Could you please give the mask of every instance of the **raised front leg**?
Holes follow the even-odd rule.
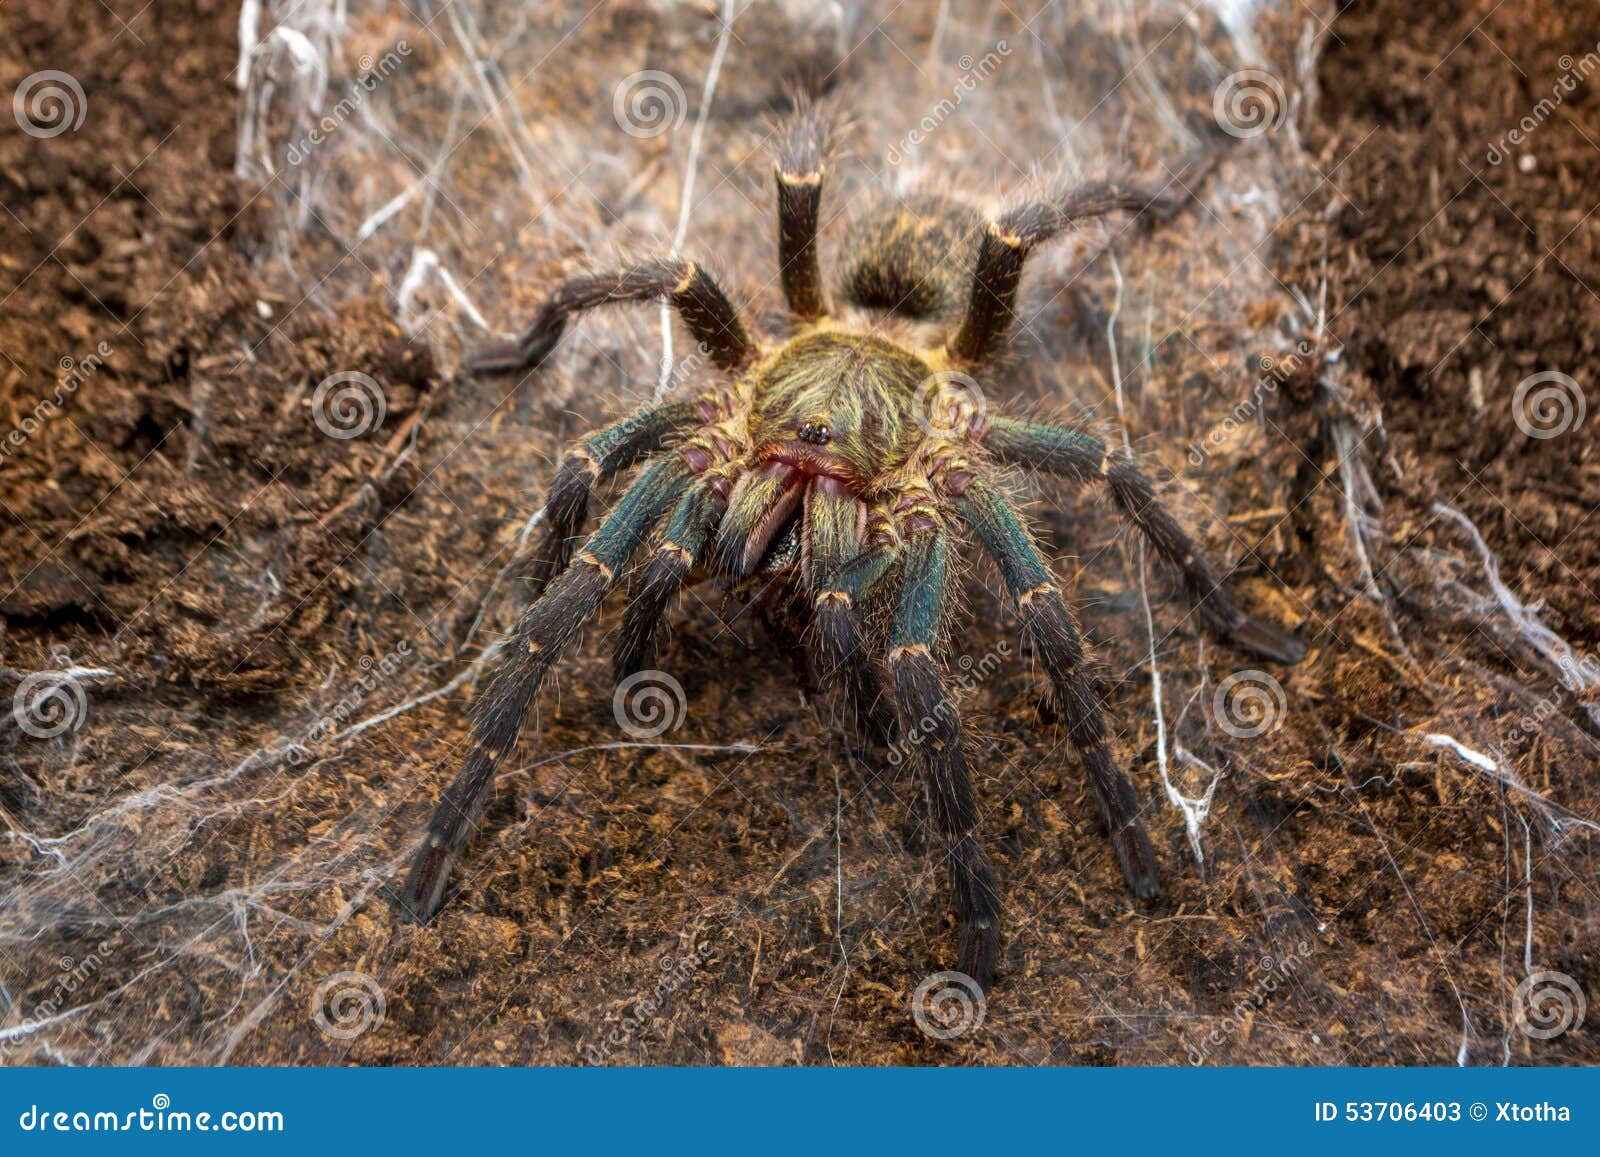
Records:
[[[817,244],[822,188],[826,170],[830,132],[829,121],[808,102],[802,102],[780,134],[775,170],[778,198],[778,237],[780,276],[786,300],[793,315],[805,321],[814,321],[826,314],[828,308],[820,267]]]
[[[1026,258],[1034,248],[1056,237],[1075,223],[1121,211],[1133,214],[1169,214],[1183,203],[1183,195],[1169,195],[1165,190],[1111,181],[1097,181],[1075,187],[1062,198],[1023,205],[1008,211],[988,224],[981,241],[967,307],[960,329],[948,347],[952,358],[972,368],[988,362],[1003,344],[1011,324],[1017,293]]]

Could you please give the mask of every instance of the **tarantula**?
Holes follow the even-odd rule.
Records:
[[[697,397],[645,407],[567,452],[547,496],[547,534],[529,569],[534,600],[521,616],[497,674],[476,709],[470,752],[435,812],[402,897],[407,913],[425,921],[439,908],[451,868],[484,812],[497,767],[513,745],[545,674],[641,552],[615,654],[618,678],[654,666],[656,636],[678,589],[701,578],[771,579],[798,601],[806,614],[822,678],[837,680],[876,731],[920,730],[909,752],[922,777],[954,887],[959,969],[987,988],[993,978],[1000,940],[1000,899],[994,866],[981,843],[961,724],[942,675],[941,638],[963,526],[995,563],[1047,672],[1128,885],[1144,901],[1158,893],[1157,861],[1132,786],[1112,755],[1099,703],[1086,676],[1084,640],[1033,534],[996,477],[1001,466],[1018,465],[1108,488],[1115,505],[1174,569],[1207,623],[1236,643],[1271,660],[1294,664],[1305,652],[1297,637],[1241,612],[1132,458],[1081,431],[987,413],[931,387],[977,372],[994,360],[1007,336],[1027,255],[1077,222],[1117,212],[1167,215],[1182,203],[1177,195],[1118,181],[1097,181],[986,220],[948,199],[891,202],[866,214],[850,235],[833,304],[820,270],[817,235],[829,137],[826,120],[803,107],[779,135],[775,168],[781,286],[795,325],[787,340],[759,341],[706,270],[690,261],[664,260],[565,281],[540,308],[524,338],[483,349],[465,363],[467,373],[531,371],[549,355],[571,316],[600,305],[666,299],[722,375]],[[595,485],[648,458],[651,462],[581,546],[576,546]]]

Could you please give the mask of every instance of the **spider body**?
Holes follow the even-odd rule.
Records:
[[[1084,643],[1047,562],[997,477],[1002,466],[1021,465],[1108,489],[1115,504],[1175,571],[1207,622],[1235,643],[1280,662],[1297,662],[1304,650],[1297,638],[1241,612],[1133,460],[1082,431],[987,414],[974,379],[1003,346],[1027,252],[1079,221],[1113,212],[1171,212],[1178,200],[1137,186],[1101,181],[988,220],[948,201],[925,199],[881,207],[852,229],[832,308],[821,275],[816,234],[828,134],[822,120],[804,108],[783,137],[776,166],[781,282],[796,325],[786,341],[758,343],[712,279],[692,262],[662,261],[564,282],[548,297],[523,340],[489,348],[467,361],[469,372],[507,372],[537,368],[575,312],[618,301],[670,301],[722,375],[694,397],[642,409],[568,451],[546,504],[547,536],[529,570],[533,598],[477,711],[466,763],[437,808],[403,894],[406,911],[426,920],[442,901],[450,869],[483,814],[496,769],[512,746],[547,670],[612,588],[632,576],[614,660],[618,678],[655,666],[655,645],[675,595],[688,582],[768,580],[809,617],[809,644],[823,681],[841,683],[859,718],[881,737],[906,733],[943,846],[955,899],[958,967],[987,987],[999,953],[1000,893],[995,870],[981,843],[959,712],[947,690],[941,658],[958,554],[969,538],[996,564],[1053,687],[1124,877],[1140,899],[1157,895],[1157,865],[1133,788],[1114,758],[1099,705],[1084,672]],[[647,459],[649,463],[593,532],[578,545],[594,485]]]

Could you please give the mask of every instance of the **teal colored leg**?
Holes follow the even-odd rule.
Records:
[[[691,488],[682,498],[669,520],[625,611],[614,654],[613,669],[617,680],[656,666],[656,636],[673,599],[700,558],[726,503],[714,490],[702,483]]]
[[[908,752],[924,779],[935,823],[944,841],[956,906],[958,926],[958,968],[986,988],[992,983],[998,954],[1000,902],[995,870],[977,835],[979,817],[970,782],[959,713],[948,692],[934,656],[941,623],[949,597],[950,564],[948,544],[941,532],[919,534],[906,545],[902,585],[890,640],[889,662],[900,725],[899,747]]]
[[[1079,754],[1108,829],[1122,871],[1134,893],[1142,899],[1152,899],[1158,892],[1158,869],[1152,845],[1139,818],[1139,808],[1132,786],[1110,753],[1101,708],[1081,668],[1084,656],[1083,639],[1025,525],[1002,495],[982,479],[974,481],[957,501],[960,511],[999,568],[1006,585],[1021,611],[1026,627],[1056,689],[1072,743]]]
[[[659,452],[672,437],[698,425],[696,406],[691,402],[676,402],[637,411],[568,451],[551,486],[545,509],[546,534],[525,575],[532,598],[540,597],[552,579],[565,568],[585,520],[594,487],[647,456]]]
[[[873,545],[820,579],[813,589],[823,684],[841,683],[860,723],[878,741],[888,745],[894,738],[894,714],[884,692],[867,636],[864,609],[900,560],[900,548],[887,544]]]
[[[408,913],[416,920],[428,920],[441,903],[451,867],[484,812],[497,767],[514,744],[545,673],[597,608],[630,557],[640,548],[651,529],[693,481],[691,470],[674,455],[655,464],[639,478],[598,529],[588,539],[574,561],[523,614],[491,684],[475,710],[471,748],[462,769],[441,800],[432,817],[427,838],[412,867],[403,898]]]
[[[1282,663],[1298,663],[1305,655],[1305,645],[1292,634],[1245,613],[1235,603],[1198,547],[1157,497],[1153,487],[1134,459],[1122,453],[1111,454],[1103,441],[1080,431],[1015,419],[997,418],[988,423],[983,442],[1002,462],[1030,467],[1084,482],[1104,482],[1118,507],[1139,529],[1162,560],[1177,570],[1188,596],[1211,628],[1253,653]]]

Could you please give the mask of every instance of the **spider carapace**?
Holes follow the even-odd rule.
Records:
[[[547,496],[547,533],[529,569],[533,596],[479,705],[464,766],[438,805],[403,894],[407,913],[426,920],[442,902],[451,868],[483,814],[497,768],[513,746],[546,672],[615,585],[626,581],[629,592],[614,657],[618,678],[654,667],[656,642],[678,590],[705,577],[739,584],[757,576],[783,583],[809,616],[816,671],[841,690],[877,736],[910,735],[907,753],[920,773],[953,885],[959,969],[987,988],[999,959],[1001,902],[996,871],[981,841],[960,716],[948,692],[942,659],[959,551],[971,543],[996,565],[1047,675],[1128,885],[1143,900],[1158,893],[1157,863],[1135,791],[1113,756],[1100,705],[1086,675],[1083,639],[1047,560],[1001,479],[1011,465],[1107,488],[1114,504],[1172,569],[1209,626],[1236,644],[1278,662],[1297,663],[1305,649],[1296,637],[1240,610],[1132,458],[1085,431],[998,415],[978,380],[1005,343],[1027,254],[1079,221],[1118,212],[1167,216],[1184,202],[1181,175],[1171,192],[1100,180],[986,219],[964,206],[934,198],[896,202],[866,213],[846,237],[832,300],[822,277],[816,238],[829,142],[825,119],[803,106],[779,136],[777,164],[779,275],[795,328],[785,342],[756,341],[714,279],[692,261],[665,260],[565,281],[543,303],[524,339],[481,350],[463,368],[476,373],[532,371],[547,357],[571,316],[602,304],[664,300],[672,304],[715,368],[692,398],[647,406],[568,451]],[[580,539],[596,485],[641,463],[641,472],[592,533]]]

